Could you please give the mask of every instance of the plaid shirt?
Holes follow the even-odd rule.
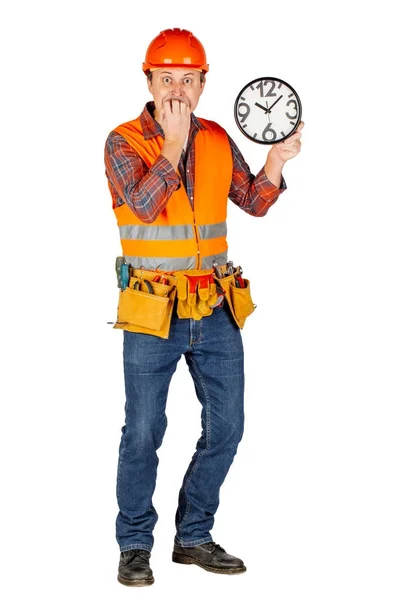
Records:
[[[182,152],[178,167],[179,175],[165,156],[159,155],[149,169],[142,159],[120,134],[111,131],[106,141],[105,154],[106,175],[109,180],[114,209],[125,202],[140,220],[146,223],[152,223],[166,206],[171,195],[183,183],[193,209],[195,151],[194,140],[198,131],[205,128],[192,113],[186,152]],[[228,136],[233,158],[233,170],[229,198],[238,206],[250,215],[263,216],[287,187],[283,178],[279,189],[270,182],[262,169],[255,178],[251,172],[242,155],[233,140]],[[149,139],[159,134],[164,137],[163,129],[153,117],[154,103],[149,101],[140,116],[144,138]]]

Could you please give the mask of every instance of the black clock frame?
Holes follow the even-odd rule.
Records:
[[[257,78],[247,83],[242,89],[237,96],[234,106],[234,115],[235,121],[241,133],[253,142],[264,145],[271,145],[282,142],[291,136],[296,130],[301,120],[302,114],[302,107],[300,99],[298,94],[294,88],[289,84],[285,81],[279,78],[273,77],[257,77]],[[276,81],[282,83],[288,87],[294,94],[297,100],[298,104],[298,116],[296,124],[293,129],[289,134],[282,138],[278,140],[272,141],[258,140],[246,133],[239,122],[237,114],[237,106],[239,102],[240,98],[242,94],[247,88],[255,83],[261,81]]]

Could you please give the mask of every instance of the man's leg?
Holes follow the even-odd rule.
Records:
[[[121,551],[140,549],[151,551],[154,540],[152,533],[158,517],[152,502],[155,487],[158,462],[157,450],[161,445],[167,424],[165,410],[168,390],[171,379],[183,351],[179,341],[179,335],[172,334],[168,340],[153,336],[124,331],[124,365],[126,400],[125,409],[125,424],[122,428],[122,434],[119,451],[117,482],[117,496],[119,511],[116,522],[116,535]]]
[[[195,384],[197,396],[202,405],[202,434],[197,444],[196,451],[185,475],[179,495],[178,509],[176,515],[176,531],[175,543],[179,546],[189,548],[213,541],[210,532],[214,523],[214,516],[219,504],[219,491],[233,460],[243,433],[244,419],[243,399],[244,390],[243,348],[240,330],[233,321],[226,307],[214,309],[213,314],[199,321],[191,321],[192,334],[190,350],[184,354]]]

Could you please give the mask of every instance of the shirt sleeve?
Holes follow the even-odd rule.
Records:
[[[233,162],[233,170],[232,181],[229,193],[229,198],[238,206],[247,213],[253,216],[264,216],[270,207],[275,203],[279,196],[287,187],[284,179],[282,176],[280,188],[278,188],[265,176],[264,167],[255,177],[251,172],[249,167],[245,161],[243,156],[235,143],[228,135],[229,142],[231,147]]]
[[[180,178],[169,161],[164,156],[159,155],[149,169],[142,159],[118,132],[111,132],[107,139],[105,147],[105,162],[106,172],[113,201],[113,208],[126,203],[139,219],[147,224],[153,222],[165,207],[172,193],[180,187]]]

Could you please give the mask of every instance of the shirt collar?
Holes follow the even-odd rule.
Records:
[[[140,116],[140,120],[143,132],[144,137],[146,140],[156,136],[160,134],[164,138],[164,133],[159,123],[153,117],[155,106],[153,101],[149,101],[145,106]],[[191,129],[197,130],[205,128],[200,122],[192,112],[191,117]]]

